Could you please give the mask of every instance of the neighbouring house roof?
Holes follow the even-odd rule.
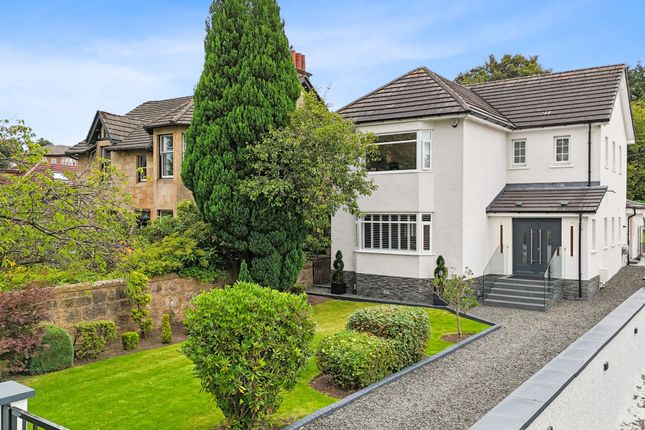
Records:
[[[449,80],[423,67],[415,69],[340,109],[339,113],[357,123],[361,123],[460,114],[470,114],[511,129],[518,129],[549,126],[609,121],[622,78],[625,72],[625,65],[614,65],[488,82],[483,84],[464,86]]]
[[[102,111],[97,111],[94,121],[85,139],[68,149],[65,153],[71,156],[92,152],[96,146],[96,128],[98,124],[102,124],[112,145],[105,148],[110,151],[149,150],[152,146],[152,129],[160,127],[173,126],[189,126],[192,117],[194,106],[192,95],[176,98],[144,102],[124,115],[118,115]],[[300,80],[305,90],[313,90],[313,86],[309,80],[310,73],[299,71]]]
[[[487,213],[595,213],[607,191],[607,186],[601,186],[596,182],[592,182],[591,186],[577,182],[575,183],[548,183],[526,184],[507,184],[486,209]]]
[[[50,145],[45,147],[46,153],[47,156],[52,157],[62,157],[66,156],[65,152],[72,147],[64,145]]]
[[[628,199],[626,202],[626,208],[633,209],[641,210],[645,210],[645,203],[643,203],[631,200]]]

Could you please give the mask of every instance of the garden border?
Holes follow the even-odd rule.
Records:
[[[469,344],[501,328],[501,325],[473,316],[466,314],[461,314],[468,318],[485,324],[489,324],[490,327],[455,344],[437,353],[399,371],[350,395],[318,410],[283,428],[283,430],[298,430],[322,417],[329,415],[334,412],[384,386],[390,384],[407,375],[425,366],[441,359],[464,347]],[[456,313],[452,308],[444,306],[438,306],[412,302],[406,302],[356,297],[343,297],[339,295],[312,293],[307,294],[333,298],[341,300],[403,305],[421,307],[441,309]]]

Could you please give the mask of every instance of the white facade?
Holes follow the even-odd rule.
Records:
[[[342,211],[332,218],[332,253],[339,249],[343,252],[346,271],[364,274],[421,279],[432,279],[437,255],[443,255],[447,266],[462,274],[467,267],[476,276],[481,276],[495,250],[502,245],[507,274],[513,274],[513,218],[561,218],[562,278],[589,280],[599,276],[601,284],[612,276],[627,262],[621,248],[627,243],[626,188],[627,143],[633,138],[629,129],[631,123],[626,83],[624,76],[609,122],[517,130],[512,130],[470,115],[451,116],[360,124],[360,130],[374,132],[377,136],[409,132],[417,132],[416,169],[372,172],[369,176],[379,188],[370,196],[360,199],[360,210],[367,215],[415,214],[419,220],[423,214],[431,215],[431,247],[425,250],[422,245],[424,228],[419,221],[416,228],[417,250],[366,249],[360,220]],[[587,183],[590,165],[592,182],[608,188],[596,214],[583,214],[581,246],[578,250],[579,217],[577,213],[488,214],[486,208],[507,184],[558,183]],[[516,163],[514,156],[514,141],[524,141],[524,162]],[[556,147],[568,144],[568,161],[557,160]],[[431,148],[431,165],[427,164],[428,140]],[[607,219],[607,244],[604,231]],[[589,148],[589,130],[591,134],[591,144]]]

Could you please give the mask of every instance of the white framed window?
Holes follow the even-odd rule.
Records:
[[[380,171],[417,170],[417,132],[407,132],[405,133],[390,134],[377,136],[376,142],[377,146],[377,152],[375,156],[368,164],[368,171]]]
[[[432,169],[432,131],[422,131],[421,134],[422,156],[422,169]]]
[[[182,133],[182,163],[185,157],[186,143],[185,137],[185,133]]]
[[[605,169],[609,169],[609,142],[608,137],[605,137],[605,161],[604,166],[605,164]]]
[[[370,250],[409,251],[414,252],[421,251],[418,249],[417,230],[420,223],[421,229],[421,250],[426,251],[431,251],[432,236],[431,218],[431,214],[366,214],[359,222],[360,241],[359,242],[361,249]]]
[[[612,171],[616,172],[616,145],[615,141],[612,141]]]
[[[428,252],[432,251],[432,244],[431,240],[432,236],[432,214],[422,214],[421,217],[422,239],[422,250]]]
[[[621,239],[622,221],[622,217],[618,217],[617,234],[617,241],[619,245],[622,243]]]
[[[554,138],[554,160],[556,164],[566,164],[570,162],[570,140],[569,136],[560,136]]]
[[[597,248],[597,240],[596,223],[596,219],[592,219],[591,221],[591,225],[592,245],[592,251],[595,251]]]
[[[512,145],[513,150],[512,163],[515,166],[526,166],[526,140],[513,140]]]
[[[174,174],[173,173],[173,135],[160,135],[159,138],[159,156],[160,178],[164,179],[167,178],[173,178]]]
[[[604,247],[607,248],[608,246],[608,218],[605,217],[604,220]]]
[[[173,210],[167,209],[160,209],[158,210],[157,211],[157,217],[161,217],[168,216],[173,217],[174,215]]]
[[[137,171],[136,176],[137,182],[146,182],[147,180],[147,157],[144,153],[143,155],[138,155],[137,158]]]
[[[623,155],[622,146],[619,145],[618,148],[618,169],[619,167],[618,173],[622,175],[623,171]]]
[[[616,243],[616,232],[615,217],[612,217],[611,220],[611,238],[612,240],[611,243],[613,247]]]

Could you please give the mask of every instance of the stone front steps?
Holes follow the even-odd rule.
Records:
[[[530,278],[502,277],[493,282],[484,299],[484,305],[525,309],[543,311],[548,307],[555,288],[555,282],[550,282],[545,285],[545,281],[541,278]]]

